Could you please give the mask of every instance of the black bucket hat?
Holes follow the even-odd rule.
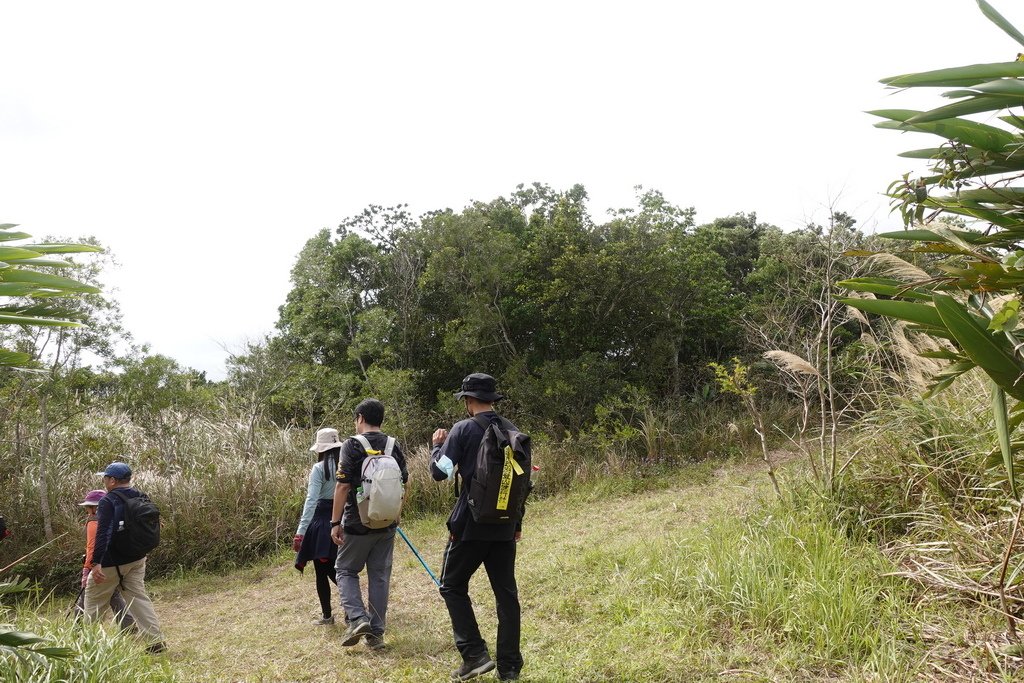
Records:
[[[472,373],[462,380],[461,390],[455,393],[455,399],[461,399],[467,396],[471,396],[481,401],[488,403],[498,402],[505,397],[501,394],[496,392],[496,380],[489,375],[481,373]]]

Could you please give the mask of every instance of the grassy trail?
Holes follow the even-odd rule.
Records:
[[[342,627],[314,627],[309,622],[319,614],[311,572],[301,577],[290,565],[291,554],[281,555],[274,564],[218,577],[185,578],[154,585],[153,591],[170,646],[169,665],[183,681],[221,681],[433,681],[444,680],[458,662],[446,611],[435,587],[405,544],[397,539],[386,651],[372,654],[362,644],[344,649],[338,643]],[[595,491],[531,504],[520,549],[518,575],[523,611],[524,681],[580,680],[617,680],[631,668],[621,657],[646,659],[657,656],[653,642],[610,642],[612,622],[601,603],[600,586],[619,580],[603,561],[604,551],[628,538],[629,544],[655,542],[669,528],[702,526],[711,517],[735,515],[751,505],[753,489],[762,489],[762,476],[747,469],[688,468],[684,480],[665,490],[607,497]],[[434,518],[410,522],[403,527],[437,573],[445,539],[442,519]],[[494,602],[482,570],[470,586],[485,638],[493,648],[495,628]]]
[[[517,566],[523,614],[524,682],[814,681],[926,681],[949,666],[935,645],[962,642],[964,629],[993,629],[993,618],[966,612],[963,607],[923,600],[902,583],[886,575],[893,567],[873,546],[846,538],[812,503],[770,504],[772,492],[758,463],[688,466],[659,481],[616,480],[532,504],[529,510]],[[436,589],[411,552],[397,539],[386,651],[340,647],[341,626],[315,628],[310,622],[319,615],[312,576],[295,572],[288,552],[261,566],[221,576],[184,577],[152,586],[171,649],[161,661],[174,680],[190,681],[444,681],[458,662],[446,611]],[[441,517],[411,521],[403,527],[437,571],[446,536]],[[482,570],[470,585],[484,637],[493,649],[495,632],[494,601]],[[995,671],[983,680],[1011,680]]]

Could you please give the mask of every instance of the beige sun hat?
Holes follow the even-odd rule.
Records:
[[[337,429],[331,428],[322,428],[317,431],[315,441],[309,450],[314,452],[321,453],[333,448],[337,448],[341,446]]]

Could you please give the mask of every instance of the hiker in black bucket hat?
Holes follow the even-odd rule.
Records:
[[[460,667],[452,672],[452,678],[461,681],[470,679],[497,668],[499,679],[505,681],[518,679],[523,662],[520,646],[521,612],[515,575],[516,546],[521,536],[521,508],[505,523],[479,523],[469,508],[470,483],[473,479],[478,451],[488,429],[495,424],[506,430],[518,430],[512,423],[496,414],[493,405],[505,397],[496,391],[496,379],[484,373],[473,373],[465,377],[455,397],[464,401],[469,417],[456,423],[450,430],[436,429],[432,438],[431,476],[437,481],[454,478],[456,466],[463,485],[447,522],[450,537],[444,553],[440,591],[450,615],[455,642],[463,661]],[[486,642],[481,635],[468,591],[470,578],[482,564],[485,568],[496,599],[498,623],[495,661],[491,659]]]

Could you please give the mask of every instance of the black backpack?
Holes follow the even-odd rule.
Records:
[[[493,423],[482,417],[473,417],[485,431],[476,455],[476,466],[469,486],[467,502],[474,521],[483,524],[506,524],[521,520],[526,499],[531,487],[532,460],[529,435],[511,428],[511,424],[499,417]]]
[[[111,540],[111,550],[123,564],[141,559],[158,546],[160,538],[160,525],[159,510],[146,494],[141,493],[135,497],[129,497],[118,489],[114,489],[109,492],[115,494],[123,503],[123,528],[119,528],[114,534]]]

